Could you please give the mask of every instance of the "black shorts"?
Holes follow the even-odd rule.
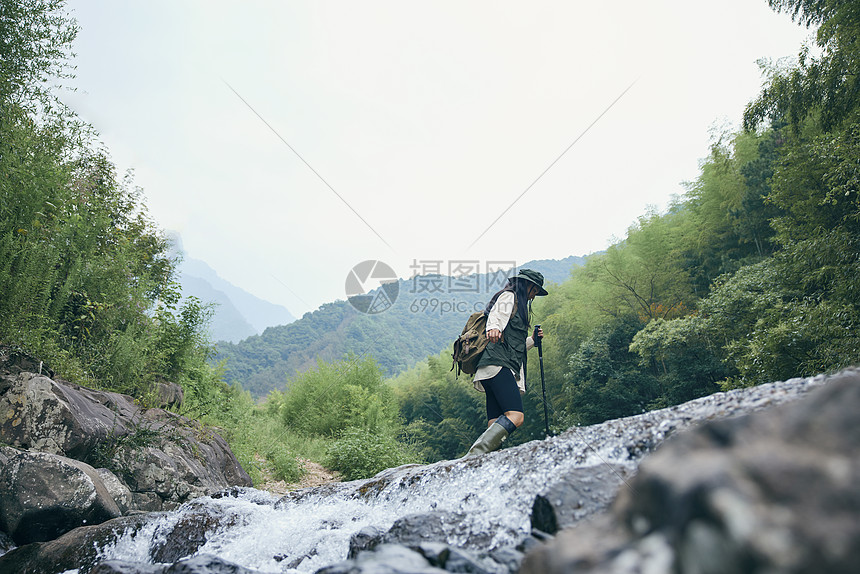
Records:
[[[488,420],[495,420],[506,412],[511,411],[523,412],[523,404],[521,395],[515,378],[512,371],[508,368],[503,367],[497,375],[490,379],[480,381],[486,393],[486,404]]]

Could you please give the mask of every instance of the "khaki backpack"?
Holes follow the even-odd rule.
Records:
[[[478,362],[488,342],[486,334],[487,314],[482,311],[470,315],[461,334],[454,342],[452,358],[453,358],[452,370],[457,369],[456,377],[462,372],[472,375],[476,374]]]
[[[461,372],[471,375],[476,373],[479,360],[489,341],[486,334],[486,330],[488,314],[484,310],[470,315],[460,336],[454,341],[452,359],[453,357],[452,371],[457,368],[457,378]],[[515,294],[513,314],[517,312],[517,300]],[[497,296],[490,302],[494,305]]]

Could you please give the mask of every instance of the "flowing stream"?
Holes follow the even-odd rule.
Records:
[[[140,529],[128,531],[115,542],[101,549],[99,556],[143,563],[170,562],[193,553],[210,554],[265,573],[311,572],[346,558],[351,536],[367,526],[388,530],[396,520],[408,515],[443,511],[463,514],[445,530],[448,544],[483,551],[515,546],[531,533],[530,516],[534,499],[575,469],[610,466],[617,475],[633,473],[642,457],[661,444],[668,435],[705,420],[743,414],[796,398],[821,383],[819,378],[795,380],[717,394],[673,407],[587,427],[574,427],[561,435],[461,461],[453,461],[389,470],[372,479],[327,485],[295,492],[280,498],[252,488],[233,489],[219,495],[197,499],[172,512],[153,514]],[[620,488],[630,488],[625,479]]]

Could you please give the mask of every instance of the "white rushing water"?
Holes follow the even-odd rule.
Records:
[[[290,494],[282,499],[256,489],[235,489],[235,495],[194,500],[169,513],[154,515],[141,530],[127,532],[115,543],[101,549],[101,557],[149,563],[169,538],[179,536],[173,527],[184,522],[207,541],[196,552],[210,554],[265,573],[311,572],[346,558],[351,536],[368,525],[386,530],[398,519],[411,514],[445,511],[462,513],[465,517],[447,532],[448,544],[482,550],[514,546],[530,534],[530,514],[534,499],[575,469],[606,465],[633,472],[642,456],[657,447],[668,434],[705,420],[741,414],[793,399],[820,383],[820,379],[801,379],[713,395],[675,407],[587,427],[574,428],[558,436],[462,461],[448,461],[432,465],[393,470],[373,479],[325,486]]]

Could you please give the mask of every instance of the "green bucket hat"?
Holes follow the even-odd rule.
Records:
[[[535,284],[539,289],[538,296],[544,296],[549,293],[543,288],[544,278],[540,272],[528,269],[521,269],[518,274],[511,279],[525,280]]]

